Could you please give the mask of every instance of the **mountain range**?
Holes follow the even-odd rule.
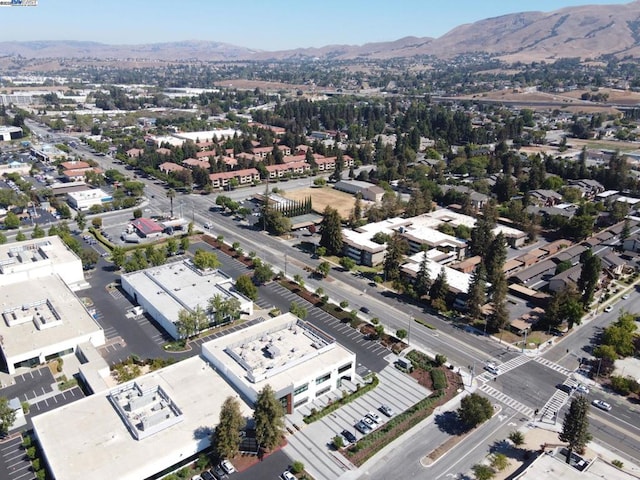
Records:
[[[614,5],[589,5],[565,8],[551,12],[525,12],[505,15],[458,26],[441,37],[407,37],[389,42],[369,43],[362,45],[330,45],[318,48],[303,48],[279,51],[261,51],[220,42],[200,41],[189,41],[134,45],[113,45],[83,41],[56,41],[0,42],[0,51],[7,55],[29,58],[68,58],[178,60],[220,61],[334,59],[339,60],[403,58],[429,55],[441,58],[448,58],[461,54],[487,53],[511,61],[552,61],[559,58],[576,57],[595,59],[603,55],[640,58],[640,0],[629,3]]]

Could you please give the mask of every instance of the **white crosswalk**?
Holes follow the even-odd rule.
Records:
[[[560,365],[541,357],[536,357],[534,360],[539,363],[545,366],[561,373],[566,376],[569,376],[572,372],[566,368]]]
[[[553,420],[556,415],[560,411],[561,407],[565,405],[569,398],[569,394],[559,389],[558,389],[547,402],[540,411],[540,420]],[[572,378],[568,378],[563,384],[572,387],[576,386],[578,382]]]
[[[502,364],[498,365],[499,370],[501,375],[518,367],[524,364],[530,362],[531,358],[525,355],[520,355]],[[487,382],[493,379],[496,376],[488,372],[484,372],[476,377],[479,381]]]
[[[497,390],[485,383],[478,389],[481,391],[494,398],[504,404],[528,417],[532,417],[534,413],[533,409],[519,402],[505,394]]]

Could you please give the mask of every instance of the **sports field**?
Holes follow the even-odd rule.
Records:
[[[283,192],[279,194],[285,197],[294,200],[303,200],[311,196],[313,210],[321,214],[328,205],[337,210],[343,219],[347,219],[354,207],[355,201],[355,197],[349,194],[335,190],[331,187],[326,186],[321,188],[310,188],[310,187]]]

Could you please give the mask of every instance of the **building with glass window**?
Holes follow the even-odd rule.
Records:
[[[355,373],[356,359],[355,354],[337,343],[334,339],[311,324],[302,320],[289,312],[205,343],[202,347],[202,354],[214,367],[223,376],[251,402],[255,401],[257,395],[266,385],[270,385],[288,413],[314,399],[340,388],[343,379],[353,380]]]

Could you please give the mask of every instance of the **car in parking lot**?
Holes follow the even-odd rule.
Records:
[[[346,440],[347,443],[354,443],[357,441],[355,436],[351,431],[344,429],[341,433],[342,437]]]
[[[218,480],[224,478],[228,477],[227,476],[225,472],[219,464],[212,468],[209,472]]]
[[[230,474],[236,472],[236,468],[232,465],[230,461],[225,459],[220,462],[220,465],[226,474]]]
[[[281,477],[282,480],[297,480],[297,479],[292,473],[287,470],[282,473],[280,477]]]
[[[192,476],[191,479],[192,480],[203,480],[202,476],[195,474],[197,475]]]
[[[380,422],[380,417],[374,412],[370,411],[364,416],[372,420],[374,423],[379,424]]]
[[[613,310],[613,306],[612,305],[608,305],[604,310],[606,312],[611,312]]]
[[[208,471],[204,471],[201,475],[202,480],[216,480],[216,477],[213,475]]]
[[[379,407],[379,411],[380,411],[385,415],[388,417],[391,417],[396,414],[395,413],[392,408],[385,404],[384,404]]]
[[[373,429],[362,420],[359,420],[361,421],[356,422],[354,426],[360,433],[365,434],[370,433]]]
[[[612,407],[611,406],[610,404],[604,401],[600,400],[593,400],[591,404],[605,411],[610,411]]]
[[[366,416],[361,419],[361,422],[365,423],[369,428],[373,430],[377,425],[377,423],[367,416]]]

